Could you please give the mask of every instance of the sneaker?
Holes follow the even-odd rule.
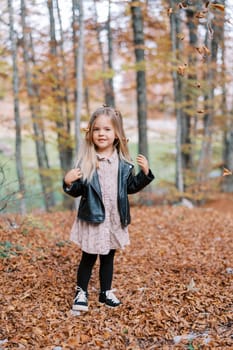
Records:
[[[73,311],[88,311],[88,296],[86,291],[82,290],[82,288],[77,286],[76,291],[76,296],[75,296],[72,308]]]
[[[112,290],[110,290],[106,291],[100,292],[99,297],[99,302],[101,303],[105,303],[107,306],[112,307],[116,307],[120,305],[121,303],[118,299],[114,294]]]

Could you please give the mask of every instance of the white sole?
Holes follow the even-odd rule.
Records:
[[[88,311],[88,307],[87,306],[77,305],[73,305],[72,308],[73,311]]]

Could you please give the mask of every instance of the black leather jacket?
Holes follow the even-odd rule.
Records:
[[[105,219],[105,211],[97,172],[95,172],[90,182],[84,181],[81,179],[77,180],[68,188],[64,181],[63,184],[63,188],[66,193],[73,197],[81,196],[78,212],[78,218],[91,223],[102,223]],[[127,194],[133,194],[139,191],[149,184],[154,178],[154,176],[151,171],[146,175],[141,171],[136,175],[133,174],[133,165],[123,160],[119,160],[118,179],[118,209],[122,226],[127,226],[130,222],[130,211],[128,198]]]

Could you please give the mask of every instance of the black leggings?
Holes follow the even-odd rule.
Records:
[[[91,276],[92,270],[97,259],[98,254],[90,254],[83,251],[81,259],[78,269],[77,274],[77,285],[87,292],[89,280]],[[100,261],[99,275],[100,283],[100,290],[103,291],[110,290],[112,282],[113,274],[113,264],[114,260],[115,250],[110,250],[109,254],[105,255],[99,255]]]

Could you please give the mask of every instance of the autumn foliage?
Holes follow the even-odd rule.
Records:
[[[232,210],[220,212],[212,208],[192,208],[168,207],[132,207],[133,222],[130,228],[131,245],[116,255],[115,272],[113,287],[117,289],[116,293],[123,303],[119,308],[113,310],[98,304],[98,263],[94,270],[89,289],[90,311],[79,316],[74,316],[70,311],[75,288],[76,268],[81,252],[69,239],[69,230],[75,214],[70,212],[31,215],[24,218],[9,216],[0,218],[1,241],[0,245],[1,295],[0,301],[1,309],[0,349],[61,349],[133,349],[233,349],[232,316],[232,282],[233,270],[232,247],[233,217]]]

